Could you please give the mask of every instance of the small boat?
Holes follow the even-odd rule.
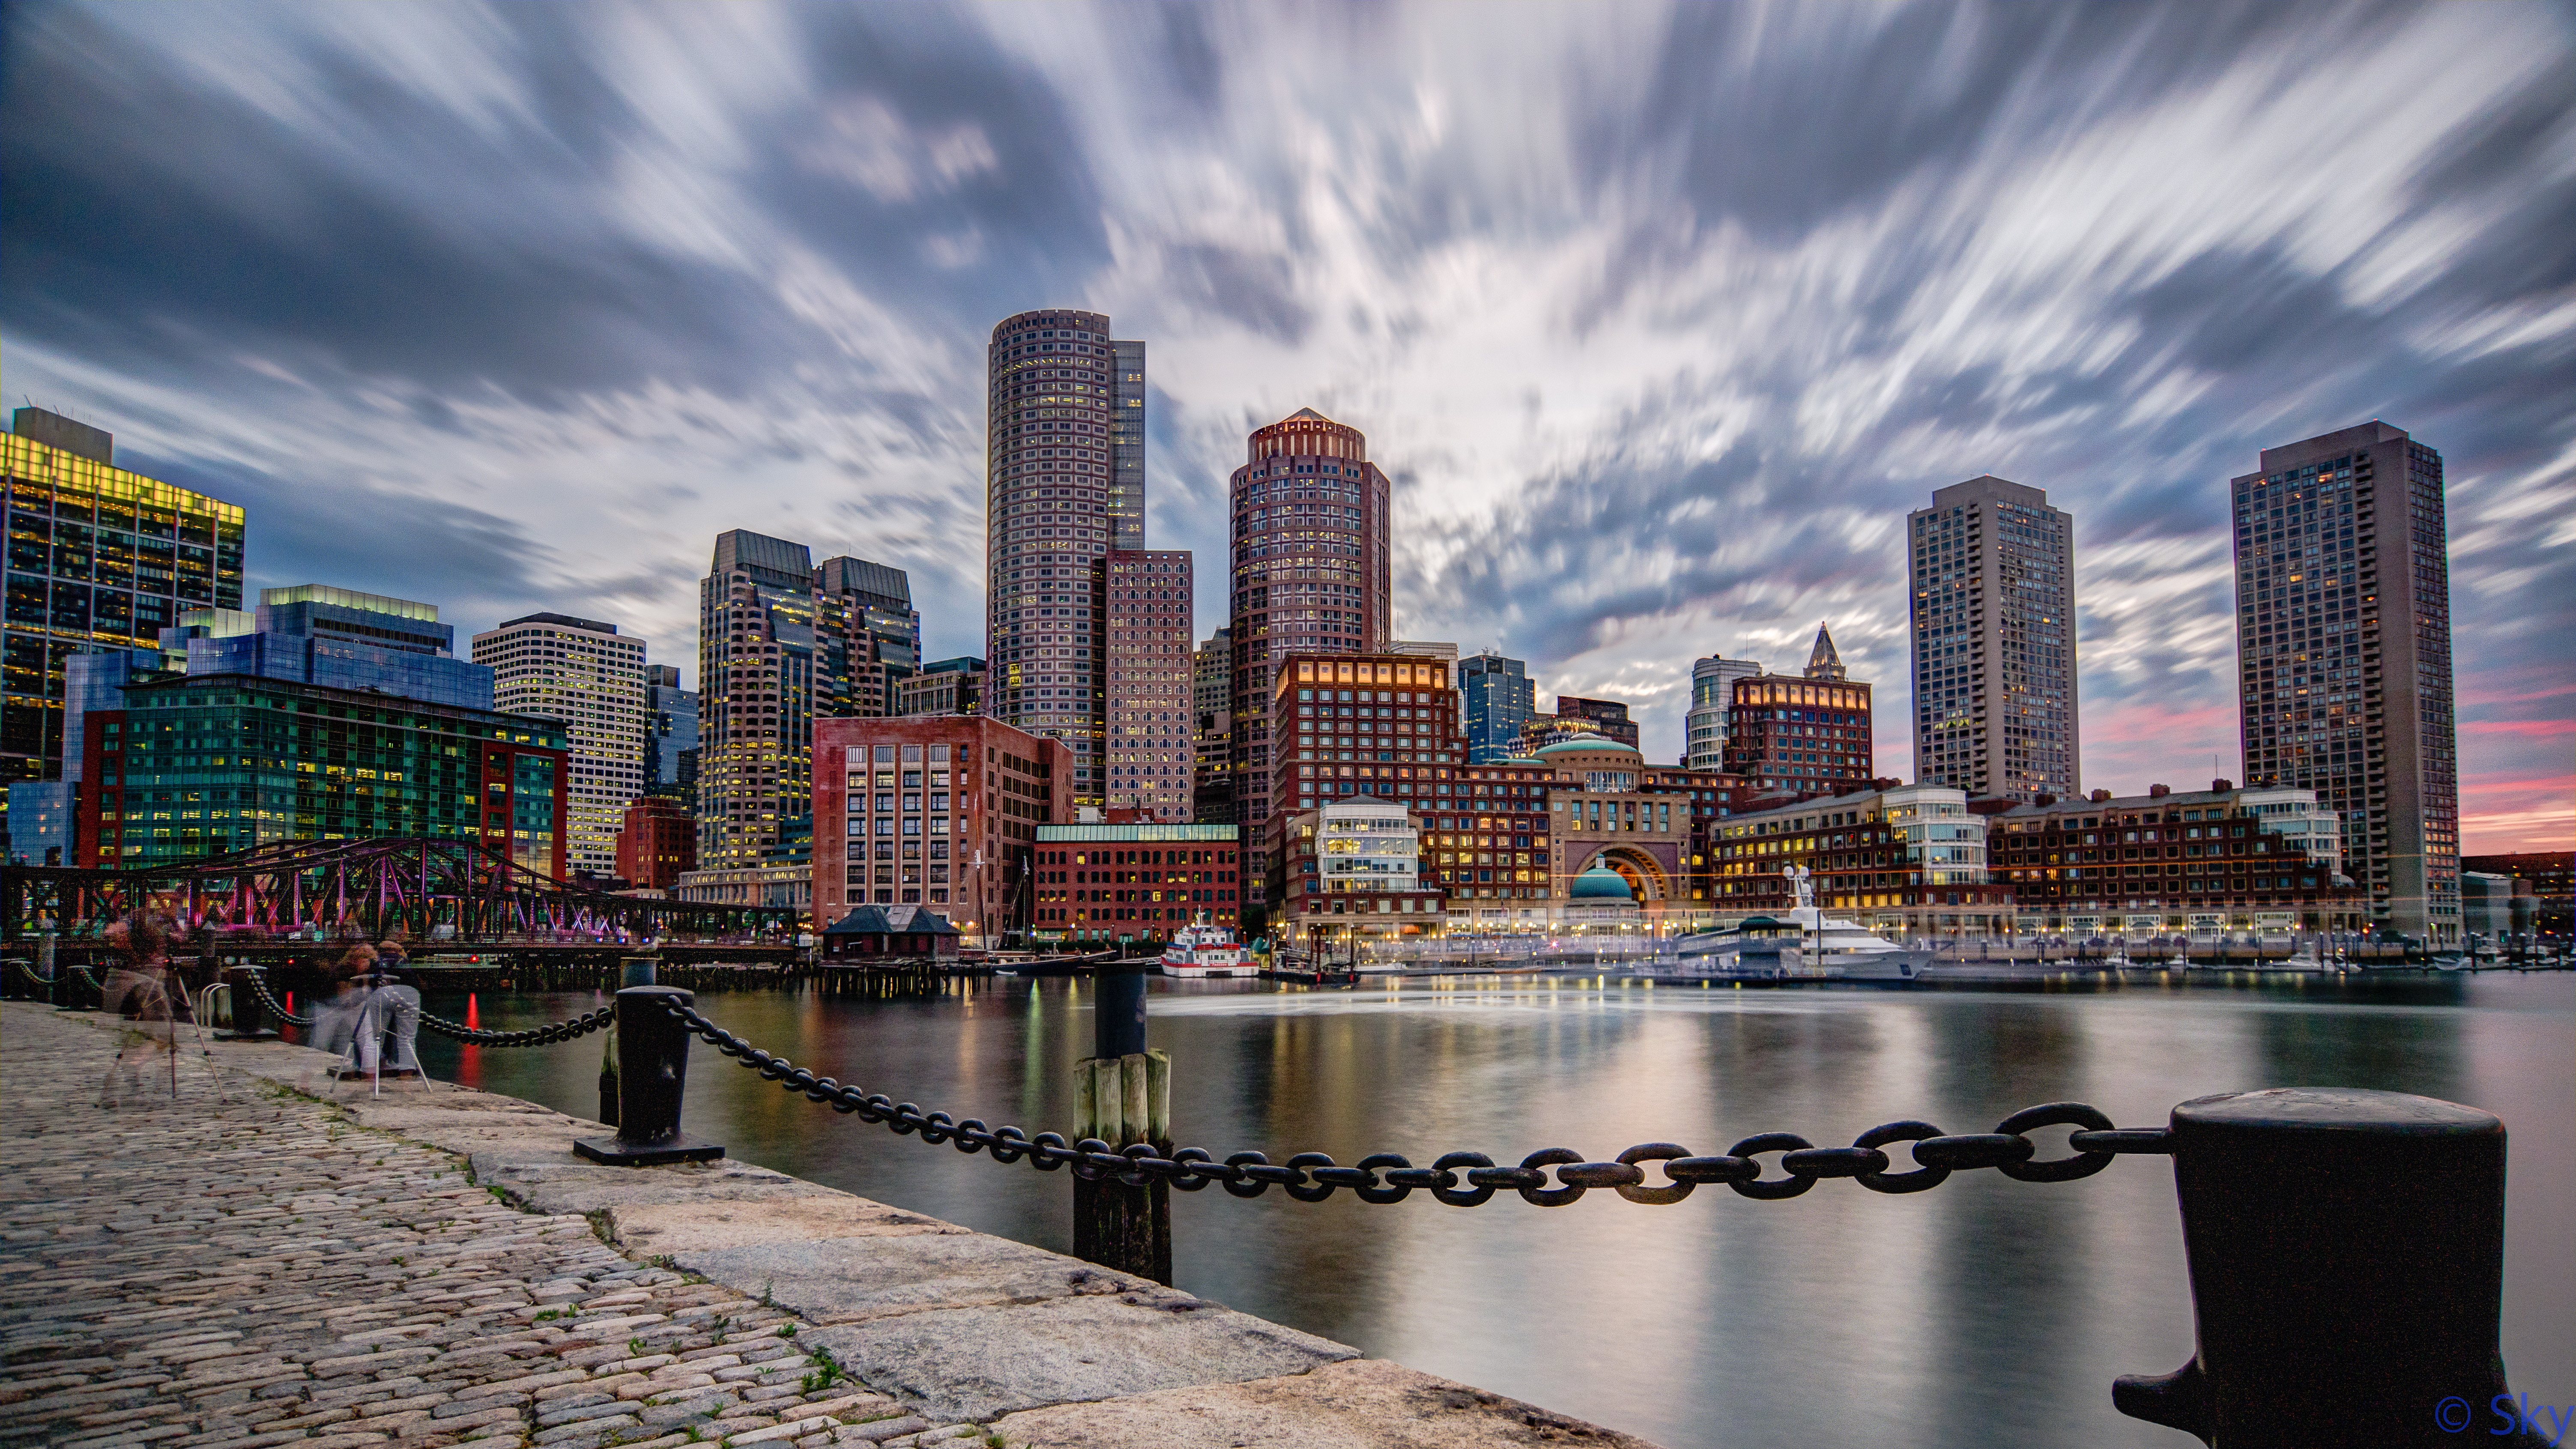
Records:
[[[1224,978],[1257,975],[1251,959],[1230,930],[1214,924],[1201,912],[1194,921],[1176,934],[1160,960],[1161,974],[1178,978]]]

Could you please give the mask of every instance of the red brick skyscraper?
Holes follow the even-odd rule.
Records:
[[[1072,755],[1074,804],[1104,804],[1108,650],[1103,617],[1093,601],[1099,562],[1111,547],[1143,548],[1143,343],[1114,341],[1102,314],[1056,309],[1018,314],[995,326],[988,351],[988,714],[1015,726],[1063,742]]]
[[[1237,818],[1251,841],[1272,812],[1273,750],[1268,713],[1276,668],[1287,653],[1383,653],[1390,636],[1389,481],[1368,458],[1364,434],[1302,408],[1290,417],[1249,434],[1247,465],[1231,477],[1230,631],[1234,655],[1231,770],[1237,784]]]
[[[1192,817],[1193,778],[1192,649],[1192,555],[1186,551],[1132,551],[1113,549],[1104,558],[1096,612],[1107,620],[1106,802],[1109,807],[1140,809],[1155,823],[1189,823]]]

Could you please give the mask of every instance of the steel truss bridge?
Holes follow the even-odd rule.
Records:
[[[704,944],[710,956],[768,957],[790,951],[803,914],[791,909],[710,904],[620,895],[554,880],[476,842],[439,839],[379,839],[277,843],[229,855],[158,865],[112,868],[0,865],[0,938],[12,954],[24,954],[50,932],[64,949],[104,948],[106,927],[142,903],[164,896],[202,949],[230,957],[260,957],[325,943],[402,937],[417,954],[471,951],[522,953],[595,952],[650,940]]]

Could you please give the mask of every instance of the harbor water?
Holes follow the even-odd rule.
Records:
[[[1511,1162],[1540,1147],[1571,1146],[1593,1161],[1659,1139],[1711,1154],[1759,1131],[1790,1131],[1835,1146],[1877,1123],[1913,1117],[1972,1133],[2037,1102],[2087,1100],[2124,1126],[2157,1126],[2188,1097],[2265,1086],[2354,1086],[2422,1093],[2495,1111],[2511,1132],[2504,1351],[2512,1383],[2536,1404],[2576,1400],[2576,976],[2163,979],[2019,989],[1753,989],[1554,976],[1419,978],[1346,990],[1156,981],[1148,1037],[1174,1059],[1173,1111],[1180,1143],[1226,1153],[1401,1153],[1419,1165],[1459,1148]],[[1793,1200],[1760,1203],[1712,1186],[1673,1206],[1636,1206],[1605,1190],[1550,1210],[1505,1193],[1478,1209],[1449,1208],[1420,1193],[1397,1205],[1174,1193],[1175,1276],[1183,1289],[1363,1350],[1684,1449],[1791,1444],[2185,1446],[2189,1437],[2119,1417],[2109,1405],[2114,1375],[2175,1369],[2191,1354],[2192,1320],[2169,1164],[2130,1157],[2073,1184],[2027,1184],[1973,1171],[1921,1195],[1889,1196],[1830,1181]],[[700,996],[701,1011],[756,1044],[865,1090],[1032,1133],[1071,1125],[1076,1063],[1092,1046],[1088,982],[1003,977],[906,1000],[757,992]],[[1069,1178],[923,1144],[796,1098],[702,1047],[692,1053],[685,1123],[736,1157],[1045,1248],[1070,1249]],[[596,1111],[599,1039],[532,1049],[472,1048],[424,1037],[430,1073],[589,1116]],[[595,1005],[588,994],[432,998],[430,1010],[496,1029],[564,1018]]]

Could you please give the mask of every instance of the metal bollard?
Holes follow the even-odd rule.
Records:
[[[601,1068],[598,1079],[600,1107],[598,1120],[612,1127],[620,1124],[618,1049],[616,1032],[609,1032],[604,1037]],[[621,987],[656,985],[656,956],[648,954],[622,958]]]
[[[576,1139],[574,1152],[587,1159],[609,1164],[638,1166],[720,1159],[724,1147],[687,1136],[679,1129],[690,1032],[662,1003],[693,1004],[693,993],[673,987],[637,986],[619,990],[614,1028],[619,1059],[617,1136]]]
[[[2215,1449],[2456,1445],[2474,1417],[2480,1442],[2539,1446],[2544,1440],[2521,1425],[2496,1430],[2498,1402],[2510,1404],[2499,1349],[2507,1134],[2496,1117],[2469,1107],[2400,1093],[2335,1089],[2279,1089],[2199,1098],[2176,1107],[2171,1116],[2173,1158],[2198,1327],[2196,1356],[2174,1374],[2119,1378],[2112,1401],[2123,1414],[2194,1434]]]
[[[227,1041],[262,1041],[279,1039],[279,1033],[271,1027],[258,985],[259,979],[256,966],[237,966],[225,973],[231,986],[231,1030],[216,1032],[216,1039]]]

